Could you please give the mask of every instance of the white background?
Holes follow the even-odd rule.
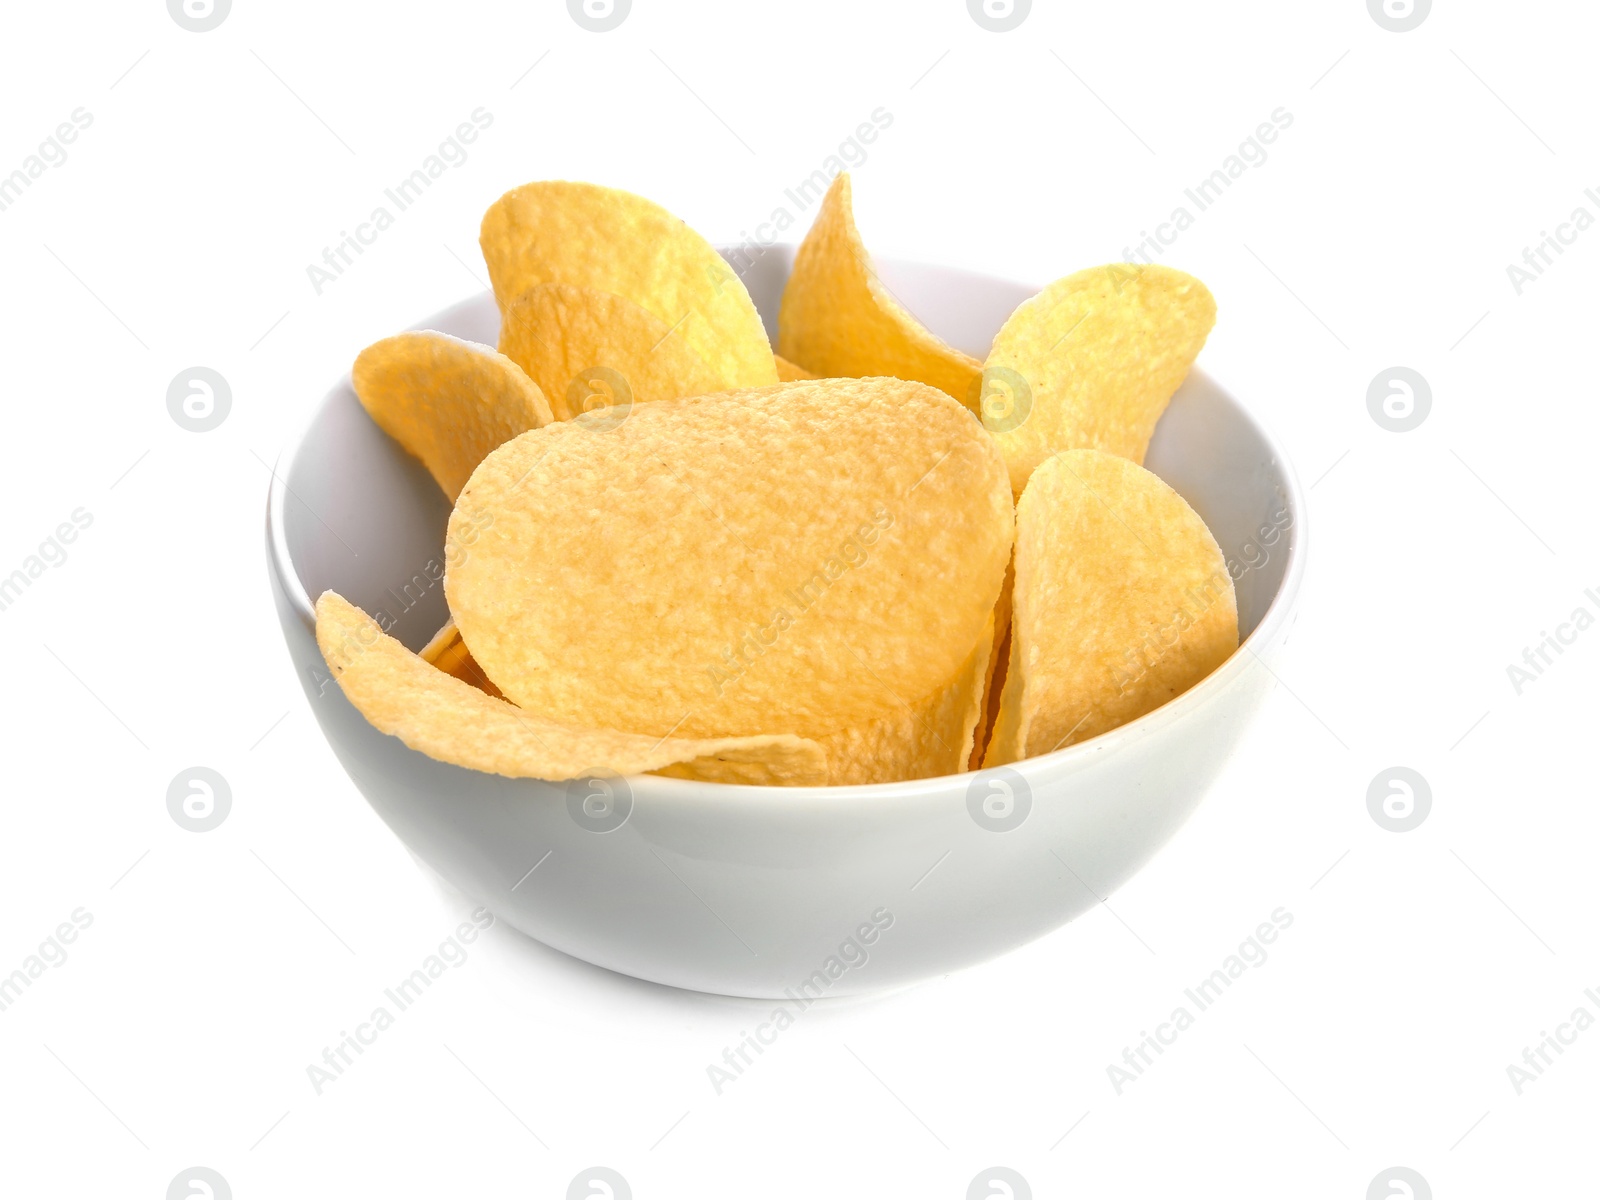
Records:
[[[11,172],[80,105],[94,122],[0,218],[6,389],[0,576],[19,566],[78,507],[94,522],[0,619],[5,644],[6,824],[0,843],[0,974],[9,973],[80,906],[94,922],[0,1019],[0,1192],[160,1198],[181,1167],[210,1165],[243,1197],[561,1195],[580,1167],[609,1163],[639,1196],[950,1196],[993,1163],[1021,1171],[1037,1195],[1362,1197],[1384,1167],[1409,1165],[1442,1197],[1565,1194],[1592,1177],[1600,1030],[1589,1030],[1519,1096],[1505,1070],[1600,985],[1595,939],[1595,680],[1600,631],[1588,631],[1518,696],[1505,669],[1600,587],[1593,521],[1597,228],[1518,295],[1505,268],[1597,189],[1592,5],[1442,1],[1414,32],[1385,32],[1360,2],[1135,5],[1041,1],[1014,33],[985,32],[956,0],[788,5],[640,0],[615,32],[586,32],[557,1],[435,4],[239,0],[214,32],[185,32],[157,2],[9,5],[0,44],[0,175]],[[738,242],[880,105],[894,117],[854,176],[858,220],[872,249],[1037,282],[1118,257],[1281,105],[1294,124],[1163,258],[1208,282],[1221,313],[1202,363],[1282,435],[1312,497],[1311,577],[1279,686],[1230,769],[1180,836],[1105,907],[1004,959],[886,998],[819,1005],[720,1097],[705,1071],[770,1006],[666,990],[589,968],[497,926],[338,1082],[315,1094],[305,1070],[464,918],[469,905],[423,872],[359,797],[320,738],[280,642],[261,547],[269,462],[360,347],[482,287],[476,223],[504,188],[537,177],[592,179],[652,196],[717,242]],[[1105,1070],[1279,905],[1295,918],[1269,955],[1120,1096]],[[305,270],[480,105],[494,125],[348,272],[316,295]],[[215,832],[186,833],[165,812],[167,782],[196,763],[227,777],[234,808]],[[197,363],[227,377],[234,407],[218,430],[190,434],[166,414],[167,382]],[[1414,833],[1387,833],[1367,815],[1368,782],[1397,763],[1427,777],[1434,808]],[[1392,434],[1367,414],[1368,382],[1396,363],[1423,373],[1434,405],[1418,430]]]

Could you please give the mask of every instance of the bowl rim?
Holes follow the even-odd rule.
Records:
[[[1187,718],[1229,687],[1256,662],[1271,673],[1257,649],[1267,650],[1289,623],[1303,581],[1309,532],[1306,494],[1284,445],[1267,423],[1198,364],[1185,376],[1203,378],[1232,402],[1269,451],[1282,473],[1295,536],[1290,541],[1282,581],[1256,626],[1224,663],[1181,695],[1134,720],[1071,746],[1005,765],[1025,775],[1065,775],[1093,757],[1122,748]],[[665,801],[711,803],[772,803],[774,799],[815,804],[854,802],[864,797],[886,801],[943,798],[997,767],[913,780],[880,783],[803,786],[733,784],[648,774],[625,777],[635,798],[644,790]],[[294,612],[314,634],[315,605],[293,566],[285,525],[285,503],[289,491],[283,468],[296,457],[335,391],[352,385],[348,370],[310,409],[272,464],[266,512],[266,536],[269,567]],[[489,292],[479,291],[439,310],[411,329],[425,329],[463,309],[481,304]],[[937,264],[899,258],[883,260],[908,266],[939,268]],[[1017,281],[951,267],[966,275],[1013,284]]]

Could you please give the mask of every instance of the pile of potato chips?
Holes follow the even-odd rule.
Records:
[[[744,284],[710,244],[658,205],[624,192],[583,183],[537,182],[509,191],[486,212],[480,238],[502,319],[498,350],[432,332],[403,333],[366,348],[353,365],[353,387],[372,419],[425,465],[454,505],[447,536],[445,590],[452,620],[416,655],[333,591],[317,600],[317,643],[346,695],[375,727],[430,757],[481,771],[551,780],[648,772],[712,781],[790,785],[859,784],[932,777],[1012,762],[1091,738],[1154,709],[1212,672],[1239,645],[1233,585],[1217,542],[1184,500],[1140,464],[1157,421],[1211,331],[1216,305],[1199,281],[1164,266],[1111,265],[1064,277],[1016,308],[981,363],[929,333],[881,284],[854,224],[848,175],[830,188],[785,286],[775,354]]]

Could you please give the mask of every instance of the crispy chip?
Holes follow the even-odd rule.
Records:
[[[992,647],[994,627],[992,617],[985,626],[976,645],[948,684],[917,703],[897,702],[886,716],[871,724],[839,730],[818,738],[829,759],[829,784],[858,784],[900,781],[954,774],[967,770],[982,710],[983,690]]]
[[[911,701],[952,686],[991,617],[1010,552],[1013,516],[1003,463],[991,440],[963,407],[926,385],[891,379],[830,379],[644,405],[609,430],[588,416],[531,432],[487,458],[463,492],[450,522],[484,529],[471,553],[447,572],[445,587],[451,610],[472,655],[507,695],[528,710],[578,725],[695,737],[786,731],[813,738],[877,723]]]
[[[494,448],[522,432],[550,424],[554,418],[542,392],[514,362],[492,349],[434,331],[405,333],[378,341],[361,352],[352,369],[352,383],[359,399],[376,424],[425,465],[452,502],[478,463]]]
[[[616,419],[633,404],[731,390],[739,386],[735,379],[712,370],[667,323],[624,297],[567,284],[542,284],[517,297],[503,315],[499,350],[527,371],[544,392],[557,419],[564,420],[601,408],[617,408]]]
[[[991,640],[991,650],[982,695],[979,718],[969,756],[969,769],[976,770],[982,765],[986,749],[998,716],[1005,678],[1011,640],[1012,595],[1014,579],[1013,565],[1008,564],[1000,595],[994,611],[994,635]]]
[[[797,255],[783,294],[779,322],[778,354],[819,375],[843,377],[890,376],[927,383],[971,407],[982,367],[977,360],[947,345],[919,323],[880,282],[854,223],[848,173],[835,178]]]
[[[1020,647],[1014,618],[1007,644],[1007,662],[1003,672],[1004,680],[993,724],[982,762],[985,767],[1008,764],[1028,756],[1022,734],[1022,710],[1023,690],[1021,669],[1019,665]]]
[[[452,619],[447,622],[418,653],[418,657],[448,674],[473,686],[491,696],[499,697],[503,695],[472,658]]]
[[[1239,645],[1235,593],[1223,554],[1201,518],[1164,481],[1125,458],[1090,449],[1058,453],[1035,469],[1018,506],[1012,644],[999,716],[984,765],[999,765],[1086,740],[1150,712],[1194,685],[1227,659]]]
[[[774,355],[776,369],[780,382],[793,382],[819,378],[815,374],[780,356]]]
[[[654,737],[560,724],[489,696],[432,666],[383,633],[372,618],[330,590],[317,600],[317,641],[330,670],[351,702],[373,726],[438,761],[509,777],[566,780],[601,774],[623,775],[665,769],[689,778],[738,783],[817,785],[826,781],[826,757],[817,743],[785,734],[711,740]]]
[[[1215,300],[1199,280],[1169,267],[1116,264],[1083,271],[1056,281],[1015,309],[993,341],[980,384],[979,414],[1006,456],[1014,493],[1020,496],[1031,472],[1053,452],[1094,448],[1141,463],[1156,423],[1203,346],[1216,318]]]
[[[730,783],[848,785],[928,778],[1012,762],[1089,739],[1150,712],[1203,679],[1238,648],[1237,603],[1225,559],[1203,521],[1172,488],[1140,466],[1160,417],[1203,347],[1217,314],[1202,283],[1167,266],[1116,264],[1061,278],[1014,310],[981,363],[931,334],[884,286],[854,224],[850,176],[839,173],[823,197],[785,285],[774,345],[738,273],[700,236],[657,204],[626,192],[585,183],[542,181],[508,191],[485,212],[479,237],[501,315],[499,352],[435,332],[400,334],[365,349],[351,370],[355,392],[375,422],[425,465],[453,502],[442,585],[452,618],[416,656],[332,591],[317,600],[317,643],[346,696],[376,728],[441,761],[506,776],[561,780],[645,772]]]
[[[448,654],[458,645],[465,647],[453,620],[448,620],[433,636],[418,653],[418,657],[431,665],[438,665],[440,659]]]
[[[623,191],[582,183],[548,181],[527,184],[506,193],[485,213],[479,239],[502,314],[529,289],[545,283],[565,283],[625,297],[666,323],[689,350],[733,387],[758,387],[776,382],[776,372],[763,323],[741,279],[701,236],[657,204]]]

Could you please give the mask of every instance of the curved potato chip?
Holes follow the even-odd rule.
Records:
[[[1023,697],[1022,672],[1019,662],[1021,649],[1014,623],[1007,649],[1007,662],[1003,672],[1004,681],[993,726],[983,760],[984,767],[1007,764],[1028,757],[1022,714]],[[1061,746],[1049,746],[1053,750]]]
[[[491,696],[498,697],[504,696],[472,658],[452,619],[447,622],[418,653],[419,658],[449,675],[473,686]]]
[[[783,294],[779,319],[779,354],[821,376],[856,377],[883,375],[925,382],[971,407],[982,367],[979,361],[947,345],[918,322],[884,286],[875,271],[853,220],[849,173],[838,175],[823,199],[815,221],[799,249]]]
[[[515,363],[491,348],[432,331],[402,333],[370,345],[358,355],[352,369],[352,383],[361,404],[379,426],[426,466],[448,498],[454,501],[473,469],[494,448],[522,432],[550,424],[554,418],[542,392]]]
[[[500,448],[475,471],[450,520],[480,529],[472,554],[447,569],[444,592],[471,654],[507,696],[527,709],[575,724],[695,737],[787,731],[810,738],[879,721],[908,697],[926,697],[951,684],[990,619],[1010,553],[1013,514],[1004,466],[992,441],[964,408],[931,386],[891,379],[827,379],[643,405],[615,428],[587,416],[534,431]]]
[[[994,630],[980,708],[980,715],[969,757],[969,769],[977,770],[981,765],[999,713],[1011,642],[1012,594],[1014,583],[1014,567],[1008,563],[1005,578],[994,612]]]
[[[317,600],[316,638],[327,665],[349,700],[374,727],[435,760],[508,777],[567,780],[603,773],[625,775],[670,768],[685,777],[722,782],[800,785],[818,785],[826,781],[826,757],[818,744],[788,734],[705,740],[648,737],[602,729],[576,728],[521,710],[444,673],[381,632],[374,619],[330,590]]]
[[[424,661],[434,666],[457,645],[464,645],[453,620],[447,620],[445,624],[435,633],[417,654]]]
[[[1115,264],[1086,270],[1056,281],[1014,310],[994,339],[980,382],[979,415],[1005,454],[1014,493],[1020,496],[1031,472],[1053,452],[1095,448],[1141,464],[1156,423],[1202,348],[1215,321],[1216,303],[1204,284],[1183,272],[1157,265]]]
[[[977,672],[980,665],[988,664],[988,688],[994,687],[994,621],[990,621],[973,652],[949,686],[916,705],[904,705],[873,725],[839,731],[817,739],[828,760],[827,784],[834,785],[861,784],[935,777],[960,771],[967,763],[975,770],[981,761],[987,725],[983,724],[985,684]],[[448,621],[418,654],[418,658],[496,698],[503,696],[470,655],[453,621]],[[1009,619],[1009,578],[995,612],[1004,609]]]
[[[502,314],[530,288],[547,283],[566,283],[626,297],[666,323],[699,359],[730,381],[729,387],[758,387],[777,382],[770,346],[760,317],[741,279],[706,240],[659,205],[627,192],[585,183],[548,181],[525,184],[506,193],[484,215],[479,239]]]
[[[815,374],[780,356],[774,355],[775,365],[780,382],[793,382],[819,378]]]
[[[968,769],[982,710],[983,691],[995,628],[991,616],[978,641],[949,684],[915,704],[898,702],[888,715],[868,725],[840,730],[817,737],[829,760],[829,783],[837,785],[903,781],[955,774]]]
[[[1176,492],[1156,476],[1125,458],[1089,449],[1056,454],[1034,472],[1018,506],[1012,645],[999,715],[984,765],[1001,765],[1088,739],[1150,712],[1198,682],[1228,658],[1238,646],[1236,599],[1224,556],[1203,521]]]
[[[558,420],[566,420],[597,408],[617,407],[623,416],[632,404],[730,390],[740,386],[734,378],[712,370],[667,323],[624,297],[567,284],[541,284],[520,295],[503,313],[499,350],[523,368],[544,391]]]

